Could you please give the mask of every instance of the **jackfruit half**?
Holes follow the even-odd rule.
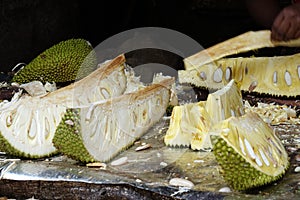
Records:
[[[215,133],[211,133],[214,154],[218,163],[221,167],[221,172],[224,178],[230,186],[236,190],[246,190],[265,185],[277,180],[283,176],[289,166],[289,157],[283,145],[280,140],[275,134],[272,128],[261,119],[257,113],[249,112],[244,115],[239,117],[232,117],[225,120],[214,126]]]
[[[63,41],[51,47],[40,54],[35,58],[27,65],[16,73],[12,78],[12,82],[16,82],[21,84],[26,83],[33,81],[40,81],[43,83],[50,82],[50,83],[54,82],[58,83],[71,81],[78,80],[86,76],[96,69],[97,65],[97,61],[96,54],[93,48],[89,42],[83,39],[68,39],[70,40]]]
[[[174,78],[167,77],[161,80],[134,92],[131,92],[105,101],[95,102],[87,106],[76,107],[66,111],[67,112],[57,129],[53,141],[55,147],[62,153],[76,160],[84,163],[97,161],[104,162],[108,162],[119,153],[130,146],[136,140],[140,137],[164,115],[170,102],[172,85],[174,84]]]
[[[12,155],[23,157],[37,158],[57,153],[56,149],[52,143],[55,131],[65,113],[67,108],[77,106],[84,105],[123,94],[127,89],[127,84],[133,83],[138,80],[132,80],[132,74],[126,72],[125,65],[125,57],[121,55],[111,61],[106,63],[86,77],[70,85],[49,93],[45,95],[32,97],[26,94],[22,95],[18,92],[10,102],[2,102],[0,105],[0,151],[8,153]],[[130,89],[139,89],[134,86]]]

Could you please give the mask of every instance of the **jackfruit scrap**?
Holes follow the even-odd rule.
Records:
[[[166,109],[169,104],[171,95],[171,89],[174,82],[174,78],[166,78],[163,80],[143,88],[135,92],[125,94],[105,101],[95,102],[87,106],[81,106],[73,110],[69,110],[57,129],[54,137],[53,142],[57,149],[62,153],[80,162],[92,162],[97,161],[104,162],[108,162],[119,153],[132,145],[134,141],[140,137],[153,125],[160,120],[165,113]],[[69,142],[64,142],[66,137]]]
[[[61,42],[51,47],[43,52],[34,59],[27,65],[16,73],[12,78],[11,82],[16,82],[21,84],[26,83],[33,81],[50,82],[56,82],[56,83],[73,81],[78,80],[86,76],[96,69],[97,65],[97,61],[96,54],[93,48],[89,42],[83,39],[79,38],[80,39],[70,39]]]
[[[299,89],[300,85],[300,54],[295,54],[290,56],[264,57],[251,57],[245,58],[241,57],[237,58],[224,58],[202,66],[196,69],[179,71],[178,75],[180,83],[190,83],[198,87],[213,89],[220,89],[232,79],[236,80],[242,91],[279,96],[295,97],[300,95]]]
[[[285,105],[280,105],[273,103],[264,103],[258,102],[256,106],[251,106],[248,101],[245,101],[245,110],[246,112],[251,111],[256,113],[259,114],[262,119],[267,123],[272,125],[285,124],[300,124],[300,118],[298,117],[297,116],[297,112],[293,107]]]
[[[283,145],[278,137],[274,133],[272,128],[265,123],[256,113],[249,112],[240,117],[232,117],[225,120],[214,126],[215,131],[211,135],[213,146],[213,151],[218,163],[221,167],[221,173],[228,184],[236,190],[246,190],[265,185],[277,180],[284,175],[289,166],[289,157]]]
[[[72,84],[41,96],[29,96],[20,92],[15,94],[11,101],[0,102],[0,130],[1,136],[0,151],[9,153],[9,154],[22,157],[37,158],[51,155],[58,152],[53,145],[52,140],[56,129],[65,113],[67,108],[76,106],[85,105],[95,101],[99,101],[121,95],[126,91],[127,78],[130,79],[125,72],[124,64],[125,60],[124,56],[120,55],[112,61],[107,63],[93,72],[88,76]]]

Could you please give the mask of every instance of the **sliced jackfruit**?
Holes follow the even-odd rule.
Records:
[[[196,69],[188,70],[182,70],[178,71],[179,83],[190,83],[200,88],[219,89],[221,88],[231,80],[235,79],[243,92],[254,92],[262,94],[268,94],[278,96],[294,97],[300,95],[299,89],[300,85],[300,54],[295,54],[290,56],[260,57],[253,57],[245,58],[241,57],[237,58],[226,58],[215,61],[215,62],[204,65]]]
[[[83,39],[68,39],[70,40],[63,41],[51,47],[43,52],[34,59],[27,65],[22,69],[17,72],[12,78],[12,82],[23,83],[27,83],[33,81],[40,81],[44,83],[49,82],[57,82],[55,83],[74,81],[82,78],[86,76],[96,69],[97,65],[96,53],[93,48],[89,42]]]
[[[176,147],[190,147],[194,150],[203,150],[211,148],[210,138],[207,133],[211,126],[211,119],[204,106],[205,102],[198,102],[196,103],[190,103],[177,106],[174,107],[171,115],[170,122],[168,129],[164,138],[164,141],[167,146]]]
[[[213,151],[217,161],[221,167],[221,172],[224,178],[230,186],[236,190],[245,190],[265,185],[277,180],[284,175],[289,165],[289,158],[287,153],[279,138],[275,134],[272,128],[265,123],[256,113],[249,112],[240,117],[232,117],[225,120],[214,126],[215,131],[212,135]]]
[[[217,123],[232,116],[240,116],[244,114],[244,108],[241,93],[239,89],[234,80],[231,80],[226,86],[219,90],[215,92],[208,95],[207,101],[185,104],[178,106],[174,107],[172,113],[169,126],[165,136],[164,141],[167,146],[180,147],[180,146],[187,147],[191,146],[192,150],[208,150],[212,148],[211,144],[210,139],[209,131],[212,125]]]
[[[57,152],[52,142],[56,128],[60,122],[67,108],[81,105],[85,105],[92,102],[106,99],[123,94],[126,90],[126,86],[129,82],[130,76],[126,73],[124,63],[126,58],[122,55],[105,64],[86,77],[77,82],[42,96],[36,96],[22,95],[21,98],[19,93],[9,102],[2,102],[0,105],[0,150],[16,156],[25,157],[36,158],[50,155]]]
[[[189,70],[197,68],[195,69],[201,70],[201,66],[207,64],[224,57],[231,55],[267,47],[285,46],[290,47],[300,47],[300,39],[298,39],[287,41],[271,41],[271,30],[261,30],[259,31],[250,31],[229,39],[197,53],[189,57],[184,59],[185,69]]]
[[[232,79],[228,84],[221,89],[216,91],[216,92],[209,94],[206,103],[205,107],[207,111],[210,115],[212,120],[212,123],[215,124],[232,116],[240,116],[244,114],[244,106],[243,104],[241,92],[236,83],[234,79]]]
[[[54,145],[59,151],[72,158],[78,161],[85,162],[91,162],[98,161],[105,162],[109,161],[120,152],[132,145],[134,141],[140,137],[153,125],[160,120],[165,113],[170,101],[172,84],[174,84],[174,78],[167,78],[134,92],[130,93],[104,101],[99,102],[95,102],[88,106],[82,106],[68,110],[64,120],[62,120],[56,131],[53,141]]]

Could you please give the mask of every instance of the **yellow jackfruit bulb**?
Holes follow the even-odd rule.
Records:
[[[274,132],[272,128],[261,119],[258,114],[251,112],[247,112],[246,114],[240,117],[232,117],[215,125],[213,129],[215,132],[211,134],[211,137],[213,145],[213,151],[217,161],[221,168],[221,172],[224,178],[231,187],[236,190],[246,190],[265,185],[277,180],[284,175],[289,165],[289,157],[283,145],[280,140]]]
[[[63,41],[51,47],[43,52],[34,59],[27,65],[16,73],[12,78],[12,82],[16,82],[21,84],[26,83],[33,81],[50,82],[57,82],[55,83],[74,81],[82,78],[86,76],[96,69],[97,65],[96,53],[93,48],[89,42],[83,39],[68,39],[70,40]]]
[[[211,126],[211,121],[209,115],[204,108],[205,102],[200,102],[196,103],[191,103],[178,106],[174,106],[172,113],[169,127],[164,138],[164,141],[167,146],[178,147],[187,147],[191,146],[192,149],[197,150],[203,150],[211,148],[210,140],[207,144],[207,132]]]
[[[205,108],[210,115],[214,124],[226,119],[232,116],[240,116],[244,114],[244,106],[243,104],[241,92],[236,83],[233,79],[230,82],[221,89],[216,91],[216,92],[209,94],[207,100]]]

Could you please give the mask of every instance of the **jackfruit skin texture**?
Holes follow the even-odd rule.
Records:
[[[80,110],[75,108],[69,108],[66,112],[60,123],[57,128],[53,139],[52,141],[54,146],[56,147],[59,152],[75,160],[85,163],[95,162],[94,158],[92,157],[86,149],[82,141],[81,135],[80,120],[80,113],[79,115]]]
[[[279,179],[283,177],[284,173],[274,176],[267,175],[259,171],[253,167],[241,156],[235,151],[232,147],[228,146],[225,140],[218,136],[211,136],[212,141],[213,145],[213,151],[217,161],[221,168],[221,173],[228,184],[235,190],[239,191],[243,191],[252,189],[266,185]]]
[[[35,155],[29,154],[22,152],[15,148],[3,137],[1,133],[0,134],[0,151],[4,152],[9,155],[17,157],[26,158],[36,159],[40,158],[49,157],[57,154],[58,152],[56,151],[50,154],[42,155]]]
[[[49,82],[61,83],[68,82],[80,79],[86,76],[96,69],[97,65],[96,53],[91,45],[86,40],[78,38],[80,39],[70,39],[59,43],[51,47],[43,52],[34,59],[27,65],[22,69],[17,72],[12,78],[12,82],[16,82],[20,84],[27,83],[33,81],[40,81],[44,83]]]

